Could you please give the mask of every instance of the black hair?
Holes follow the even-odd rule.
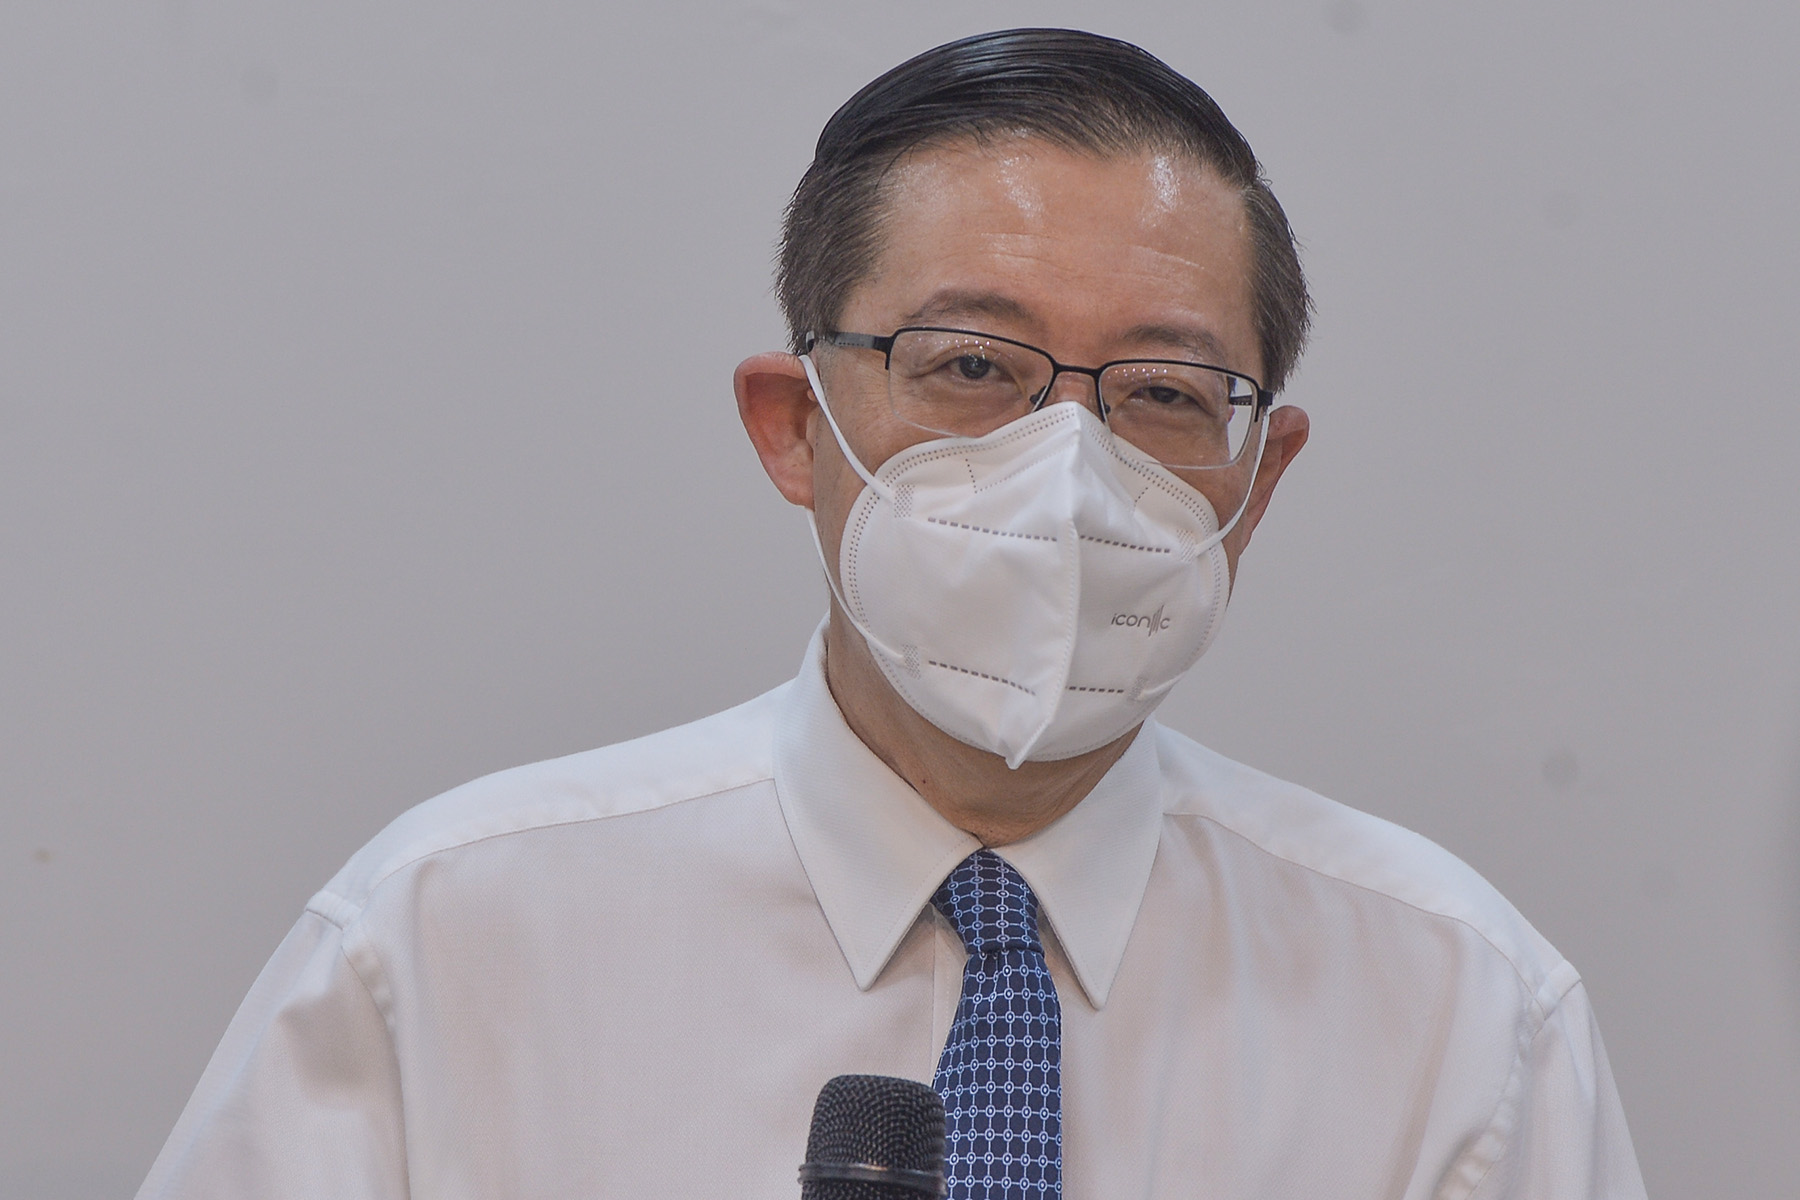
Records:
[[[899,65],[862,88],[834,114],[819,136],[814,157],[787,207],[779,251],[776,287],[796,353],[804,349],[808,335],[833,329],[853,289],[870,273],[880,252],[885,180],[904,155],[926,145],[1024,135],[1100,156],[1155,151],[1182,153],[1238,189],[1243,198],[1251,241],[1255,319],[1268,391],[1278,391],[1300,355],[1310,322],[1311,306],[1291,229],[1249,145],[1206,92],[1152,55],[1131,43],[1075,30],[1019,29],[972,36],[931,49]]]

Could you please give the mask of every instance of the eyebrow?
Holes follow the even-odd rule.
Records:
[[[1155,324],[1150,323],[1136,326],[1126,332],[1123,340],[1130,344],[1167,345],[1177,347],[1207,363],[1222,366],[1225,353],[1223,345],[1211,332],[1200,326]]]
[[[998,292],[957,289],[947,289],[936,293],[902,319],[903,324],[909,325],[967,316],[986,316],[1027,324],[1035,324],[1034,316],[1025,305],[1014,299]]]

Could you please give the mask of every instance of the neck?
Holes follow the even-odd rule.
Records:
[[[1137,728],[1095,751],[1055,762],[1026,762],[1011,770],[1000,757],[952,738],[914,711],[888,682],[863,641],[834,603],[826,634],[826,675],[829,689],[852,732],[892,770],[918,792],[946,820],[992,847],[1024,839],[1052,823],[1084,799],[1133,741]]]

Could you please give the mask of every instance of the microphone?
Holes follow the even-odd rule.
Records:
[[[840,1075],[825,1082],[816,1101],[804,1162],[799,1169],[802,1200],[936,1200],[947,1195],[945,1172],[946,1127],[943,1103],[932,1087],[909,1080],[879,1075]]]

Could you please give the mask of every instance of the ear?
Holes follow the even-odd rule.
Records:
[[[1243,534],[1240,550],[1248,545],[1251,534],[1265,512],[1277,483],[1289,464],[1308,440],[1310,424],[1307,414],[1297,407],[1285,405],[1271,410],[1267,418],[1269,424],[1262,456],[1240,524]]]
[[[812,432],[819,409],[799,357],[789,353],[769,352],[748,358],[738,366],[734,375],[734,389],[742,422],[770,479],[788,502],[811,509],[814,501]]]

